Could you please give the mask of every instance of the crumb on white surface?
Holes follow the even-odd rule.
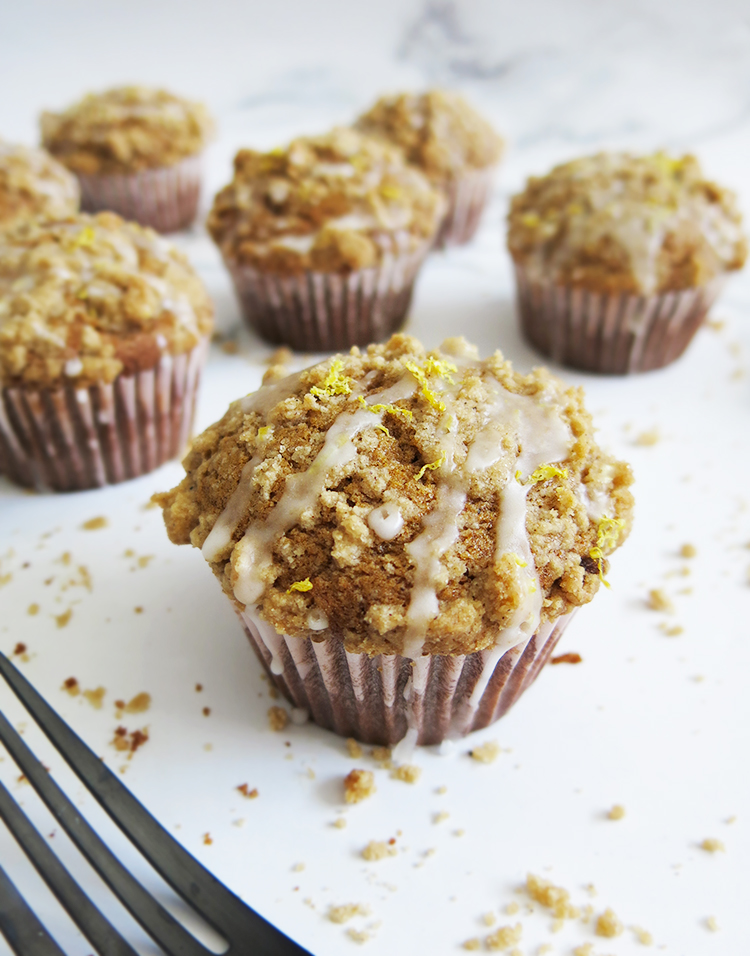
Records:
[[[410,764],[402,764],[393,769],[390,775],[393,778],[411,784],[415,784],[419,779],[422,773],[422,768],[416,765]]]
[[[597,917],[594,931],[596,935],[609,938],[617,937],[622,934],[624,928],[622,923],[611,908],[606,908],[604,912]]]
[[[724,843],[720,840],[716,838],[705,838],[700,844],[700,848],[709,853],[725,852],[726,850]]]
[[[366,916],[370,914],[370,910],[368,906],[358,903],[348,903],[346,904],[330,906],[326,917],[332,922],[339,924],[345,923],[357,916]]]
[[[626,813],[625,809],[622,805],[618,804],[614,804],[609,810],[607,815],[610,820],[619,820],[625,817]]]
[[[674,613],[675,609],[673,603],[667,594],[662,589],[654,588],[649,591],[647,602],[647,607],[652,610],[667,613]]]
[[[352,804],[357,803],[371,796],[376,790],[374,779],[374,774],[370,771],[362,769],[353,769],[344,779],[344,798],[346,802]]]
[[[476,747],[469,751],[471,758],[478,762],[487,764],[493,762],[501,752],[501,748],[496,740],[490,740]]]
[[[380,841],[372,840],[361,850],[361,856],[366,860],[370,862],[377,861],[397,855],[397,848],[389,841]]]

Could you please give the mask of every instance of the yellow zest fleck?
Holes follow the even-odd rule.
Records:
[[[438,459],[434,462],[423,465],[417,475],[416,480],[418,481],[422,478],[426,471],[432,471],[440,468],[446,459],[446,453],[443,451]]]
[[[93,246],[95,235],[94,228],[86,225],[76,237],[74,241],[74,246],[79,247],[89,247]]]
[[[402,190],[394,185],[384,184],[380,186],[380,193],[384,198],[396,200],[400,199],[402,195]]]
[[[391,437],[390,433],[387,427],[379,423],[374,426],[376,430],[383,432],[387,437]]]
[[[621,531],[625,523],[623,519],[614,519],[603,515],[598,524],[597,531],[597,543],[590,553],[591,558],[597,562],[599,576],[602,583],[609,589],[610,583],[604,578],[603,571],[604,549],[611,550],[615,547]]]
[[[526,478],[528,479],[522,480],[521,471],[516,471],[516,479],[523,484],[531,484],[541,482],[557,476],[567,479],[568,471],[551,464],[547,464],[539,467]]]
[[[361,406],[366,410],[376,414],[387,413],[402,417],[406,420],[412,420],[413,414],[410,410],[391,404],[368,404],[362,396],[358,396],[358,400]]]
[[[88,296],[88,291],[87,287],[83,286],[77,291],[76,296],[78,299],[85,300]]]
[[[407,361],[405,366],[414,376],[420,384],[422,394],[428,403],[440,411],[445,411],[446,407],[444,403],[438,398],[436,393],[429,387],[425,370],[413,362]]]
[[[429,356],[422,365],[427,375],[434,375],[443,378],[451,384],[455,384],[451,374],[458,371],[457,366],[449,361],[439,359]]]
[[[522,224],[528,228],[533,228],[539,225],[541,220],[538,214],[531,212],[522,215],[521,220]]]
[[[265,441],[272,434],[273,430],[273,426],[262,426],[258,431],[257,436],[260,441]]]
[[[293,592],[307,592],[312,590],[313,586],[308,576],[308,578],[294,583],[288,588],[286,593],[290,594]]]
[[[527,567],[528,565],[518,554],[514,553],[512,555],[518,567],[523,568]]]
[[[343,374],[343,360],[339,358],[334,359],[326,376],[320,385],[310,387],[310,393],[319,398],[326,396],[345,395],[351,393],[351,379],[347,376]]]

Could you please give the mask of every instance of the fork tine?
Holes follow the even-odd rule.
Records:
[[[114,956],[137,956],[136,952],[107,921],[75,882],[66,869],[54,854],[2,783],[0,783],[0,816],[46,883],[89,941],[99,953]]]
[[[51,936],[30,908],[4,870],[0,866],[0,930],[16,956],[65,956],[63,951]]]
[[[209,951],[196,940],[155,900],[143,888],[124,867],[85,820],[36,758],[0,711],[0,739],[33,787],[78,848],[97,872],[146,931],[168,952],[178,952],[187,956],[205,956]]]
[[[94,753],[77,736],[5,656],[0,652],[0,673],[66,761],[108,814],[169,885],[213,926],[231,945],[225,956],[240,956],[251,952],[255,956],[310,956],[309,952],[291,940],[233,894],[167,833]]]

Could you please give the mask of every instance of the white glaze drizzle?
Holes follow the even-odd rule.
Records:
[[[404,526],[403,514],[397,504],[393,502],[386,502],[371,511],[367,517],[367,523],[371,530],[383,540],[391,541],[400,533]]]

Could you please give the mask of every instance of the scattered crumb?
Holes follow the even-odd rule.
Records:
[[[133,697],[128,703],[120,700],[115,702],[116,708],[124,713],[133,714],[145,712],[149,709],[152,700],[150,694],[146,692],[141,692]]]
[[[363,750],[360,744],[353,738],[347,738],[346,744],[348,756],[354,759],[360,759],[363,755]]]
[[[404,764],[393,769],[390,775],[392,778],[397,779],[410,784],[415,784],[419,779],[423,770],[418,766],[410,764]]]
[[[141,606],[136,606],[134,609],[134,613],[138,614],[142,614],[144,612],[144,608]]]
[[[610,820],[619,820],[623,818],[626,814],[625,808],[621,804],[616,804],[612,806],[607,815]]]
[[[594,897],[598,895],[598,891],[593,883],[585,884],[585,889],[590,897]]]
[[[113,739],[110,743],[118,751],[129,751],[129,758],[134,753],[149,740],[148,728],[137,729],[129,733],[126,728],[122,726],[118,726],[115,730]]]
[[[520,907],[517,901],[512,901],[506,905],[505,909],[506,915],[514,915],[520,911]]]
[[[542,905],[552,910],[554,916],[560,919],[570,919],[577,918],[580,914],[578,908],[571,905],[569,892],[563,888],[555,886],[551,882],[532,874],[528,874],[526,884],[526,890],[531,898]]]
[[[713,331],[718,333],[724,329],[726,325],[726,320],[714,319],[712,318],[705,321],[705,325]]]
[[[462,943],[462,947],[466,950],[473,951],[479,950],[481,946],[481,942],[479,938],[475,937],[466,940]]]
[[[288,364],[293,358],[293,352],[288,347],[282,346],[274,351],[265,361],[265,364],[269,366]]]
[[[569,664],[577,664],[582,662],[582,656],[576,652],[568,652],[552,657],[550,660],[551,665],[564,663]]]
[[[254,799],[258,797],[259,793],[257,788],[250,789],[248,783],[244,783],[235,787],[245,798],[250,799]]]
[[[327,916],[330,921],[338,924],[342,924],[357,916],[367,916],[370,912],[369,907],[362,904],[347,903],[342,905],[330,907]]]
[[[22,642],[18,642],[15,646],[12,652],[14,656],[19,656],[24,655],[27,651],[27,645]]]
[[[86,521],[80,526],[82,530],[98,530],[107,527],[109,523],[107,518],[104,516],[97,516]]]
[[[730,815],[724,822],[728,825],[730,825],[736,822],[738,816],[734,815]]]
[[[395,846],[391,845],[385,841],[379,841],[371,840],[361,852],[361,856],[370,862],[384,859],[390,856],[396,856],[398,851]]]
[[[268,714],[269,725],[272,731],[282,731],[287,727],[289,720],[288,713],[284,708],[277,706],[269,707]]]
[[[65,566],[69,566],[72,560],[72,556],[71,552],[67,551],[58,558],[59,562]]]
[[[708,852],[713,853],[720,851],[725,852],[726,848],[721,840],[714,838],[706,838],[700,843],[700,848]]]
[[[220,349],[226,354],[231,355],[237,354],[239,350],[239,345],[235,340],[227,339],[221,343]]]
[[[203,685],[200,683],[196,683],[195,687],[195,691],[198,692],[202,692],[203,690]]]
[[[439,795],[443,795],[448,792],[446,791],[448,790],[447,786],[443,785],[441,785],[435,789],[435,793]]]
[[[91,705],[93,707],[98,710],[102,708],[103,704],[103,700],[106,693],[105,688],[100,686],[95,689],[85,690],[83,692],[83,696]]]
[[[40,607],[38,603],[33,603],[28,606],[27,613],[30,616],[35,616],[40,612]]]
[[[148,565],[155,557],[154,555],[143,555],[137,558],[137,563],[138,567],[142,569],[147,567]]]
[[[678,636],[684,633],[684,628],[680,625],[669,625],[662,621],[659,626],[664,634],[671,637]]]
[[[203,836],[203,843],[206,845],[212,845],[213,843],[213,839],[208,831]]]
[[[708,929],[713,932],[717,932],[720,928],[717,920],[715,916],[710,916],[705,919],[705,924]]]
[[[371,796],[375,791],[374,775],[371,771],[360,769],[353,769],[344,779],[344,798],[347,803],[357,803]]]
[[[609,938],[615,937],[622,934],[624,927],[614,912],[611,908],[608,908],[597,918],[594,931],[596,935]]]
[[[433,815],[432,820],[433,824],[438,824],[449,818],[450,814],[446,811],[439,811]]]
[[[649,931],[637,926],[632,926],[631,928],[637,939],[642,945],[649,946],[653,944],[653,936]]]
[[[593,944],[589,942],[580,945],[574,948],[572,952],[573,956],[593,956]]]
[[[297,862],[299,863],[294,864],[292,868],[293,873],[294,872],[301,872],[305,870],[305,863],[301,862]]]
[[[55,620],[58,628],[64,628],[69,622],[71,618],[73,613],[72,608],[68,608],[70,609],[59,615],[54,615]]]
[[[686,543],[681,546],[679,553],[681,557],[686,558],[694,558],[697,554],[697,549],[692,543]]]
[[[8,584],[12,581],[12,572],[8,573],[0,576],[0,588]]]
[[[383,764],[390,764],[392,755],[390,747],[378,746],[371,751],[370,756],[377,762]]]
[[[333,828],[342,829],[347,826],[347,820],[343,817],[338,817],[332,824]]]
[[[245,822],[245,818],[238,818],[233,821],[232,820],[232,825],[236,827],[240,827],[244,826]]]
[[[633,443],[634,445],[648,447],[656,445],[660,440],[661,436],[657,428],[650,429],[652,430],[642,432],[634,438]]]
[[[63,683],[60,689],[65,691],[75,698],[80,692],[80,687],[78,681],[75,677],[69,677]]]
[[[211,711],[210,707],[207,706],[202,708],[202,712],[203,716],[207,717],[211,715]]]
[[[493,762],[501,752],[501,748],[496,740],[490,740],[476,747],[469,751],[469,756],[478,762],[488,764]]]
[[[564,925],[564,919],[557,917],[553,920],[551,927],[551,931],[554,933],[559,933],[563,929]]]
[[[460,828],[453,831],[453,835],[456,837],[461,837],[465,835],[465,830],[462,828]]]
[[[522,934],[522,924],[518,923],[514,926],[507,926],[501,927],[493,933],[487,936],[484,941],[486,949],[492,951],[504,950],[507,949],[520,941]]]
[[[593,915],[594,910],[592,904],[586,904],[581,907],[581,921],[585,924],[589,923]]]
[[[545,954],[552,952],[552,945],[548,943],[545,943],[540,945],[537,951],[537,956],[545,956]]]
[[[652,610],[669,613],[673,613],[675,609],[671,599],[660,589],[650,589],[646,605]]]
[[[496,915],[492,912],[487,912],[482,915],[481,919],[484,924],[489,927],[494,926],[497,921]]]

